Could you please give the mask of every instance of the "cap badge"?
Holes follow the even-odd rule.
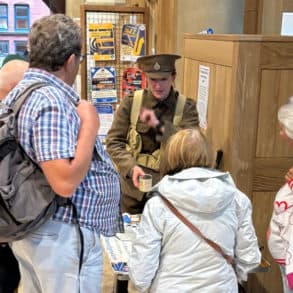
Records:
[[[157,62],[156,62],[153,67],[155,71],[156,69],[156,71],[160,70],[161,67],[159,63]]]

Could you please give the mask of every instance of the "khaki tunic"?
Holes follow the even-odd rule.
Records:
[[[106,143],[107,150],[119,171],[121,180],[122,198],[122,208],[123,212],[128,212],[133,214],[142,212],[146,199],[146,194],[138,190],[132,183],[132,170],[135,165],[138,165],[135,159],[130,152],[126,150],[127,140],[127,136],[130,125],[130,120],[133,97],[129,96],[124,98],[116,112],[111,128],[107,134]],[[164,134],[160,137],[157,132],[157,130],[150,127],[143,123],[138,118],[136,129],[140,135],[142,140],[142,148],[141,153],[150,154],[161,147],[171,135],[180,129],[185,128],[192,128],[198,126],[198,115],[195,102],[191,99],[187,99],[183,111],[182,120],[179,124],[176,130],[173,124],[173,120],[178,94],[179,93],[172,88],[168,97],[161,101],[155,98],[149,90],[144,90],[143,95],[142,107],[153,109],[159,121],[164,123]],[[153,175],[153,185],[157,183],[160,179],[159,172],[140,166],[145,172]]]

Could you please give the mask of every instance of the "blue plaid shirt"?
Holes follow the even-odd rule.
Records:
[[[18,135],[22,146],[29,156],[36,162],[40,162],[50,160],[74,158],[80,122],[76,109],[79,99],[77,93],[69,86],[53,75],[45,71],[36,69],[29,69],[25,74],[23,79],[5,99],[3,103],[7,105],[11,105],[22,90],[32,83],[40,81],[46,83],[47,85],[36,90],[32,94],[25,102],[19,114],[18,123]],[[106,236],[110,236],[122,230],[123,225],[120,210],[120,187],[119,176],[115,170],[111,160],[105,151],[100,141],[97,136],[95,147],[98,155],[93,156],[88,172],[83,180],[72,196],[72,201],[77,208],[78,220],[81,226],[93,230]],[[74,223],[73,213],[71,205],[66,207],[59,207],[52,219],[70,223]]]

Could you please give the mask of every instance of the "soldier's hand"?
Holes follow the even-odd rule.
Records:
[[[142,168],[136,165],[136,166],[133,167],[132,172],[132,178],[133,184],[137,189],[139,186],[139,177],[145,175],[145,173]]]
[[[159,123],[159,121],[156,116],[153,110],[145,108],[142,108],[139,115],[140,119],[143,123],[146,123],[149,127],[156,128],[156,127]]]

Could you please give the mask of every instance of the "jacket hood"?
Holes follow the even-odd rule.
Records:
[[[166,175],[153,189],[153,191],[157,191],[170,200],[175,207],[178,207],[181,211],[207,213],[215,213],[226,208],[234,198],[237,191],[237,189],[230,174],[206,168],[188,168],[174,175]]]

